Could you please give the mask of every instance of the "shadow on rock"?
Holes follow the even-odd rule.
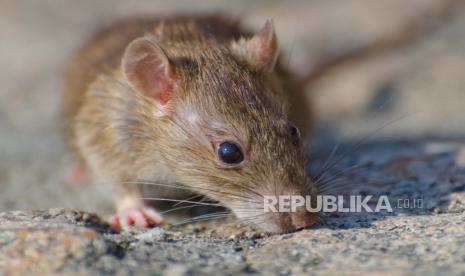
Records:
[[[407,215],[420,216],[442,213],[462,213],[465,208],[465,198],[464,193],[458,193],[465,191],[465,138],[458,137],[454,138],[421,137],[419,138],[388,140],[376,140],[365,143],[353,142],[346,142],[337,147],[337,154],[331,154],[335,146],[322,145],[315,148],[322,150],[311,153],[308,169],[310,174],[316,181],[323,194],[338,195],[344,196],[344,206],[350,207],[350,199],[358,196],[362,198],[371,197],[367,204],[373,212],[368,212],[362,208],[362,212],[357,212],[352,209],[348,212],[328,213],[323,215],[323,222],[320,227],[327,227],[339,229],[370,227],[371,223],[389,216]],[[379,212],[374,212],[377,204],[381,207],[386,206],[385,202],[381,202],[381,196],[388,200],[392,211],[383,210]],[[323,141],[334,141],[328,138]]]

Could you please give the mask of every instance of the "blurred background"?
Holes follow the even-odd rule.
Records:
[[[322,148],[332,148],[335,143],[354,140],[376,133],[374,140],[404,140],[415,141],[430,138],[459,140],[465,133],[465,0],[395,0],[229,1],[166,1],[144,0],[139,1],[47,0],[14,1],[0,0],[0,210],[63,207],[76,207],[86,210],[109,212],[111,205],[108,193],[97,186],[76,184],[68,180],[70,162],[60,131],[59,111],[64,69],[70,56],[95,30],[118,19],[134,15],[166,15],[180,13],[222,12],[241,19],[246,26],[257,30],[269,17],[274,19],[282,51],[281,57],[291,70],[307,81],[308,98],[312,100],[318,122],[313,143]]]

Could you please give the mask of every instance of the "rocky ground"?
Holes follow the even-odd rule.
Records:
[[[99,273],[184,275],[189,274],[271,274],[332,273],[351,274],[364,273],[393,274],[465,274],[465,107],[465,6],[460,0],[290,1],[198,1],[195,5],[190,1],[90,1],[0,1],[0,132],[0,212],[0,274]],[[168,225],[147,231],[136,229],[120,234],[111,233],[94,213],[104,217],[112,211],[108,192],[91,183],[78,185],[68,179],[70,161],[60,134],[59,101],[65,64],[71,54],[93,30],[115,19],[135,14],[167,14],[177,12],[202,12],[219,10],[243,18],[246,25],[256,28],[268,17],[274,18],[285,58],[296,73],[308,80],[308,94],[313,102],[319,123],[311,147],[309,169],[312,174],[318,173],[335,144],[341,144],[336,155],[349,154],[328,174],[333,176],[358,164],[358,168],[340,174],[335,187],[350,187],[352,194],[388,195],[394,208],[394,213],[330,214],[316,227],[295,233],[271,236],[238,226],[233,220],[190,224],[176,227]],[[351,151],[362,137],[368,137],[360,148]],[[421,202],[421,208],[412,208],[414,202]]]

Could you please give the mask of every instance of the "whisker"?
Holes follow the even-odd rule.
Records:
[[[243,218],[237,218],[236,216],[236,221],[231,222],[223,225],[224,226],[228,226],[232,224],[242,224],[253,221],[254,223],[256,220],[256,219],[269,214],[271,213],[260,213],[260,214],[247,217]]]
[[[173,226],[175,227],[181,225],[189,223],[203,221],[207,220],[216,219],[227,217],[232,215],[231,213],[227,212],[216,212],[218,213],[214,213],[202,215],[187,219],[172,225]]]
[[[321,168],[321,172],[325,171],[325,170],[332,160],[338,149],[340,145],[340,142],[338,142],[333,148],[329,156]],[[314,178],[317,180],[319,179],[321,173]]]
[[[330,170],[331,169],[337,165],[344,159],[350,155],[356,152],[362,145],[366,143],[371,139],[372,139],[383,129],[409,116],[414,115],[412,114],[405,114],[407,115],[400,116],[400,117],[389,121],[384,124],[380,127],[376,129],[370,134],[359,140],[360,141],[355,144],[355,146],[349,149],[331,164],[330,164],[328,168],[324,169],[326,170],[320,174],[320,178],[326,175]]]
[[[171,199],[167,198],[148,197],[143,197],[139,199],[150,201],[163,201],[176,202],[189,203],[196,204],[199,206],[215,206],[224,207],[223,205],[219,204],[212,203],[200,202],[184,200]]]
[[[322,172],[324,172],[329,164],[330,160],[335,157],[334,156],[341,144],[341,141],[338,141],[333,148],[329,156],[322,167],[321,168],[321,172],[314,178],[317,178],[318,179]],[[386,101],[379,105],[379,106],[373,116],[375,116],[381,112],[385,107],[388,104],[393,100],[393,96],[390,96]]]
[[[179,210],[191,208],[200,206],[196,204],[192,204],[192,205],[183,206],[174,208],[160,212],[160,214],[165,214],[173,212]]]
[[[131,184],[150,185],[159,186],[171,188],[175,188],[192,192],[192,188],[190,188],[182,184],[178,183],[169,183],[171,184],[157,182],[148,180],[143,180],[141,181],[133,181],[117,182],[115,183],[124,184]],[[194,189],[197,189],[210,192],[213,194],[219,194],[236,197],[238,199],[246,199],[251,202],[256,202],[256,203],[260,202],[253,198],[245,195],[241,195],[229,192],[219,191],[201,187],[197,187]]]
[[[192,200],[196,198],[203,197],[203,198],[200,199],[195,202],[202,202],[206,199],[203,196],[199,194],[198,195],[194,195],[189,197],[183,200]],[[173,203],[173,207],[175,207],[183,203],[184,202],[178,202],[174,204]]]
[[[338,172],[334,174],[330,177],[326,179],[322,179],[322,178],[316,181],[315,180],[315,185],[317,185],[319,187],[324,187],[325,184],[330,182],[348,173],[353,172],[362,168],[368,164],[357,164],[353,166],[351,166]]]
[[[344,195],[348,192],[352,190],[353,186],[353,184],[349,182],[343,183],[339,183],[343,180],[337,180],[334,185],[330,186],[328,186],[328,188],[323,189],[318,193],[321,195]],[[337,188],[337,190],[334,189]]]

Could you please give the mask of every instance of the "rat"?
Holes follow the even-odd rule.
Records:
[[[108,220],[112,228],[119,229],[133,225],[147,227],[163,223],[163,218],[159,212],[145,202],[140,187],[129,183],[145,180],[178,187],[178,182],[188,190],[200,194],[225,206],[239,219],[265,232],[280,233],[292,231],[310,226],[318,220],[318,215],[299,207],[296,212],[264,213],[263,201],[264,195],[316,195],[318,190],[306,172],[306,151],[304,143],[310,131],[312,114],[297,78],[285,68],[280,60],[278,42],[271,18],[256,32],[247,31],[238,22],[221,15],[191,15],[161,18],[129,18],[113,24],[94,35],[72,60],[69,67],[63,104],[67,140],[72,150],[85,167],[92,180],[107,186],[113,195],[117,213]],[[154,186],[155,193],[166,195],[165,187]]]

